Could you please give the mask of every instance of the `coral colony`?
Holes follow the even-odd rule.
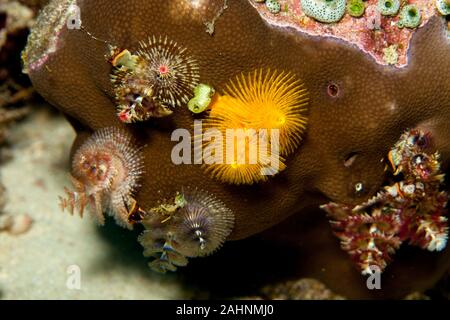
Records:
[[[374,266],[384,271],[403,242],[431,251],[441,251],[446,247],[448,231],[446,213],[447,200],[439,150],[444,156],[448,151],[437,147],[437,141],[448,140],[448,133],[438,125],[427,132],[415,129],[404,132],[406,120],[412,129],[420,123],[447,123],[448,75],[442,75],[431,85],[429,75],[448,68],[448,47],[444,47],[443,16],[449,13],[449,0],[346,0],[237,0],[232,2],[173,0],[136,0],[142,7],[143,16],[133,16],[133,23],[123,23],[130,14],[119,1],[113,11],[108,3],[100,0],[79,3],[83,25],[80,30],[68,30],[64,20],[73,13],[69,7],[76,1],[52,0],[39,18],[23,54],[24,67],[38,90],[66,114],[83,125],[76,128],[81,137],[93,132],[74,153],[72,163],[73,190],[66,190],[67,196],[61,199],[61,208],[82,215],[86,208],[103,225],[106,211],[121,227],[132,228],[136,223],[145,229],[138,239],[144,248],[144,256],[153,258],[149,266],[158,272],[174,271],[188,263],[188,259],[211,255],[228,240],[244,238],[262,231],[299,211],[308,193],[319,193],[334,201],[323,205],[335,234],[363,274],[369,274]],[[201,154],[200,162],[180,161],[172,157],[183,147],[173,142],[186,134],[189,140],[186,156]],[[415,44],[414,64],[408,66],[407,55],[410,42]],[[380,67],[379,63],[405,67],[400,79],[396,69]],[[279,166],[276,172],[264,171],[274,157]],[[416,35],[429,40],[431,47],[410,40]],[[80,32],[75,51],[71,32]],[[248,219],[253,221],[235,229],[235,223]],[[124,15],[120,23],[113,19],[118,11]],[[243,143],[235,143],[237,130],[243,137]],[[95,13],[100,10],[105,17],[100,23]],[[384,155],[386,159],[386,169],[378,162]],[[121,34],[125,28],[127,39],[110,35]],[[387,156],[386,150],[402,135]],[[428,59],[430,49],[437,59]],[[91,55],[79,54],[88,50]]]
[[[448,199],[448,193],[442,190],[444,175],[440,172],[439,153],[430,153],[431,134],[416,130],[411,130],[404,133],[388,155],[392,177],[392,184],[387,186],[375,196],[363,204],[355,206],[332,203],[322,206],[331,219],[331,225],[336,235],[340,239],[342,249],[346,251],[356,263],[363,274],[371,274],[374,265],[383,271],[391,260],[393,255],[403,241],[430,251],[441,251],[446,247],[448,235],[447,212],[446,207]]]

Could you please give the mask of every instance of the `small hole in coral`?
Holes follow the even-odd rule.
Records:
[[[7,14],[4,12],[0,12],[0,30],[4,29],[6,26]]]
[[[332,97],[337,97],[339,94],[339,87],[338,85],[334,83],[330,83],[328,86],[327,91],[328,95]]]
[[[353,165],[357,158],[359,154],[356,152],[350,152],[345,158],[344,162],[344,166],[348,168],[349,167]]]
[[[390,1],[386,1],[385,3],[385,7],[388,8],[389,8],[393,5],[392,4]]]
[[[364,193],[365,190],[364,185],[362,182],[359,182],[355,184],[354,189],[356,194],[360,195],[360,194]]]
[[[411,9],[408,11],[408,15],[412,18],[416,17],[417,13],[417,10],[415,9]]]

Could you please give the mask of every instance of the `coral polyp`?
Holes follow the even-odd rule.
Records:
[[[199,81],[199,69],[196,61],[189,56],[185,48],[181,47],[174,41],[162,36],[158,37],[154,36],[147,41],[141,41],[139,49],[134,55],[127,50],[119,51],[113,48],[110,59],[111,63],[114,67],[111,77],[115,92],[118,109],[118,117],[123,122],[128,123],[147,120],[153,117],[158,118],[167,116],[173,113],[171,109],[186,104],[193,95],[193,92]]]
[[[378,0],[378,8],[381,14],[387,16],[393,16],[397,14],[400,8],[400,0]]]
[[[270,13],[276,14],[280,12],[281,10],[281,6],[278,0],[266,0],[266,6]]]
[[[439,153],[430,153],[430,134],[417,130],[411,130],[404,133],[389,153],[388,158],[392,171],[392,184],[387,186],[375,196],[364,203],[355,207],[333,203],[322,206],[331,218],[331,223],[336,235],[341,241],[341,246],[352,258],[357,264],[363,274],[371,274],[374,266],[383,271],[391,260],[393,255],[403,242],[407,241],[411,244],[430,251],[441,251],[446,247],[448,236],[447,212],[446,207],[448,199],[448,192],[440,190],[445,176],[440,172]]]
[[[67,198],[60,198],[60,204],[63,210],[67,208],[72,215],[76,209],[81,217],[86,207],[96,217],[99,224],[104,225],[104,210],[115,218],[116,222],[121,226],[131,228],[131,225],[128,220],[129,212],[128,208],[132,206],[134,200],[133,195],[139,185],[139,180],[143,172],[143,159],[141,148],[136,146],[134,139],[125,131],[111,127],[96,131],[75,153],[72,163],[72,180],[75,191],[66,190]]]
[[[400,19],[398,22],[399,29],[404,27],[409,28],[415,28],[419,26],[422,20],[422,17],[420,9],[415,5],[411,4],[412,5],[407,5],[402,8],[400,14]]]
[[[346,0],[301,0],[301,5],[305,14],[321,22],[328,23],[338,22],[344,16],[346,9]]]
[[[436,0],[436,6],[439,12],[443,15],[450,15],[450,0]]]
[[[234,225],[234,214],[223,202],[207,192],[196,189],[191,190],[187,189],[176,195],[173,203],[164,204],[150,210],[142,222],[146,229],[139,239],[144,248],[144,255],[156,258],[149,264],[152,269],[160,272],[175,271],[177,266],[183,266],[187,264],[187,258],[208,256],[220,248],[233,229]]]
[[[347,10],[348,14],[354,17],[360,17],[364,14],[365,10],[365,5],[363,1],[361,0],[350,0],[347,5]]]

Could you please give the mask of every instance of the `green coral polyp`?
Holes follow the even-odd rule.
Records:
[[[281,10],[281,6],[278,0],[267,0],[266,2],[266,6],[270,13],[276,14],[280,12]]]
[[[378,8],[381,14],[387,16],[396,16],[400,8],[400,0],[379,0],[378,3]]]
[[[436,4],[437,10],[438,10],[440,14],[445,15],[450,15],[450,0],[436,0]]]
[[[332,23],[340,21],[344,15],[346,10],[346,0],[301,0],[301,5],[303,10],[306,15],[315,19],[321,22],[328,23]]]
[[[421,14],[420,10],[417,6],[413,5],[407,5],[401,10],[400,15],[400,19],[397,25],[401,28],[405,27],[408,28],[415,28],[419,26],[421,22]]]
[[[364,13],[365,9],[365,5],[363,1],[361,0],[350,0],[347,6],[347,10],[349,15],[355,17],[361,17]]]

